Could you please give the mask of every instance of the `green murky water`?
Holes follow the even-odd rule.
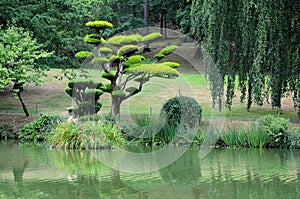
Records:
[[[180,198],[186,199],[191,198],[275,198],[300,198],[300,151],[242,149],[214,149],[205,158],[199,159],[199,149],[189,149],[176,161],[166,167],[156,171],[149,171],[145,173],[139,173],[119,172],[108,167],[101,163],[93,151],[69,151],[49,149],[42,147],[31,146],[9,142],[2,142],[0,146],[0,199],[5,198],[53,198],[57,199],[74,198]]]

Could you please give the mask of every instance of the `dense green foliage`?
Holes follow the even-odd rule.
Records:
[[[35,141],[33,142],[43,141],[48,137],[53,129],[55,129],[58,124],[64,120],[61,115],[51,115],[45,114],[40,117],[40,118],[33,122],[25,125],[21,130],[21,131],[17,133],[18,139],[21,141]]]
[[[43,77],[45,70],[37,65],[36,62],[40,59],[46,58],[52,55],[42,49],[42,45],[38,44],[35,38],[33,38],[31,33],[23,28],[11,25],[5,29],[1,26],[0,33],[0,73],[1,71],[0,80],[0,91],[3,91],[4,87],[9,84],[13,84],[13,91],[19,99],[22,105],[25,114],[29,117],[29,114],[26,106],[22,99],[21,93],[26,85],[33,83],[37,85],[41,85],[41,77]]]
[[[265,131],[269,137],[268,146],[269,147],[277,147],[277,148],[286,146],[288,142],[288,135],[287,131],[290,124],[290,122],[288,119],[281,117],[275,117],[271,115],[266,115],[258,120],[259,124],[263,129],[264,133]]]
[[[109,37],[121,32],[145,26],[144,17],[144,0],[75,0],[46,0],[42,1],[38,0],[23,1],[15,0],[4,0],[0,2],[0,23],[6,28],[9,22],[13,22],[22,27],[33,32],[34,36],[38,42],[45,45],[44,49],[54,53],[54,56],[39,61],[37,65],[55,68],[66,68],[79,67],[79,63],[73,56],[75,52],[88,47],[80,42],[87,32],[83,25],[87,22],[99,19],[103,19],[112,22],[114,29],[109,29],[104,35],[104,37]],[[191,1],[179,0],[163,0],[150,1],[150,25],[155,26],[162,20],[159,16],[163,7],[167,7],[167,26],[171,28],[181,28],[185,34],[189,31],[190,18],[188,14],[190,9]]]
[[[97,122],[91,121],[89,122],[85,122],[81,124],[79,123],[68,122],[60,123],[47,139],[48,143],[54,147],[60,148],[71,149],[98,149],[116,147],[123,147],[126,145],[126,141],[123,136],[119,128],[115,124],[109,123],[103,123],[100,121]]]
[[[300,129],[298,128],[295,129],[290,132],[288,132],[288,144],[287,144],[290,149],[300,149]]]
[[[163,12],[167,12],[165,14],[166,24],[168,28],[177,29],[179,29],[181,33],[185,34],[190,33],[191,29],[191,24],[190,13],[192,2],[193,1],[187,0],[151,0],[150,3],[150,21],[151,25],[155,25],[159,22],[161,26],[161,24],[163,20],[163,15],[162,17]]]
[[[290,124],[288,119],[281,117],[276,117],[272,115],[267,115],[262,117],[257,120],[257,124],[253,124],[248,127],[239,127],[235,126],[231,128],[224,129],[224,132],[220,138],[221,143],[223,143],[228,146],[242,147],[261,148],[265,147],[270,148],[289,148],[291,149],[300,148],[299,135],[299,128],[292,131],[287,130]]]
[[[54,52],[54,56],[39,61],[37,65],[55,68],[63,68],[78,67],[79,65],[77,61],[73,58],[74,52],[76,52],[83,47],[83,44],[80,42],[86,32],[82,25],[90,20],[94,20],[98,18],[102,18],[112,11],[111,7],[106,5],[106,0],[101,1],[95,0],[80,0],[76,1],[70,0],[47,0],[43,1],[35,0],[28,1],[10,0],[11,1],[5,0],[0,2],[0,23],[6,27],[9,22],[13,22],[19,26],[31,31],[39,43],[44,44],[44,48],[51,52]]]
[[[191,24],[189,15],[191,7],[192,1],[186,0],[149,0],[149,16],[150,26],[156,26],[162,23],[163,20],[162,13],[166,12],[165,16],[167,28],[180,29],[181,32],[185,34],[190,32]],[[145,25],[144,12],[145,0],[114,0],[108,4],[113,10],[106,19],[112,21],[116,28],[108,31],[112,35],[119,33],[126,30],[133,29],[138,27],[142,27]],[[126,7],[126,9],[123,8]]]
[[[219,106],[221,104],[223,93],[226,92],[226,104],[229,109],[232,104],[232,100],[235,95],[234,90],[237,85],[242,94],[240,98],[242,102],[247,99],[247,108],[249,110],[253,102],[260,105],[271,100],[272,107],[281,109],[281,98],[290,94],[293,96],[295,107],[299,108],[300,64],[300,48],[299,44],[300,38],[300,2],[297,0],[244,0],[240,1],[230,0],[226,1],[202,0],[193,0],[192,14],[193,24],[198,41],[203,44],[205,48],[205,53],[211,58],[206,60],[208,66],[208,73],[211,84],[212,96],[214,103],[219,102]],[[224,84],[225,82],[226,88],[224,92]]]
[[[179,124],[181,124],[190,128],[197,127],[201,121],[202,109],[198,102],[193,98],[185,96],[179,96],[168,100],[163,106],[161,112],[161,114],[165,115],[167,124],[171,126],[176,126]]]

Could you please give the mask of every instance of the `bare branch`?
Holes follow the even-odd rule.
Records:
[[[139,88],[131,92],[126,96],[122,99],[125,100],[133,96],[141,91],[143,86],[146,81],[144,81],[145,75],[143,75],[139,85]]]
[[[137,77],[139,76],[137,75],[129,75],[121,85],[120,84],[121,90],[125,89],[126,86],[128,82]]]

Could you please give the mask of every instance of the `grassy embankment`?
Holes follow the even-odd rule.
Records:
[[[272,109],[270,105],[266,104],[262,107],[254,105],[248,113],[246,109],[246,105],[239,102],[239,93],[237,90],[237,96],[234,100],[231,112],[225,109],[223,112],[219,113],[217,109],[211,109],[211,98],[208,84],[203,74],[181,74],[179,78],[173,79],[168,79],[154,78],[146,84],[141,92],[123,103],[121,112],[124,114],[140,115],[145,114],[159,114],[162,104],[170,98],[180,95],[184,95],[196,98],[203,108],[203,119],[207,120],[212,116],[225,116],[229,120],[254,120],[260,116],[268,114],[276,114],[276,111]],[[30,85],[23,93],[24,100],[31,114],[40,113],[47,113],[66,114],[66,108],[72,105],[72,100],[64,91],[67,85],[68,79],[58,80],[53,76],[62,75],[61,70],[53,69],[47,73],[48,76],[44,78],[44,82],[43,86],[37,87]],[[13,97],[10,93],[0,93],[0,113],[22,113],[22,110],[18,100]],[[293,103],[291,98],[284,98],[282,102],[283,115],[293,121],[297,121],[297,114],[293,107]],[[103,103],[103,107],[99,113],[100,114],[108,113],[110,110],[110,97],[108,94],[104,94],[100,99]],[[93,80],[97,81],[100,75],[100,71],[91,70],[90,73]]]

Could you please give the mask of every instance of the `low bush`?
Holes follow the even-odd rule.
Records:
[[[22,128],[20,132],[17,133],[17,136],[20,141],[32,141],[36,142],[45,140],[49,135],[52,130],[52,129],[56,128],[57,125],[65,119],[60,115],[52,115],[44,114],[34,122],[27,124]]]
[[[288,138],[288,143],[287,145],[289,149],[300,149],[300,129],[298,128],[296,128],[291,131],[287,132],[288,136],[289,140]]]
[[[286,147],[288,143],[288,136],[287,131],[290,124],[290,121],[287,119],[282,117],[278,117],[271,115],[266,115],[258,120],[259,125],[262,129],[264,131],[268,134],[269,138],[269,140],[267,146],[268,147],[274,147],[279,148]]]
[[[71,122],[66,122],[59,124],[55,130],[51,134],[48,139],[48,143],[54,147],[60,148],[71,149],[96,149],[116,147],[122,147],[126,146],[127,142],[123,137],[121,130],[114,124],[110,123],[105,123],[101,121],[96,122],[94,121],[87,121],[89,122],[80,123],[76,124]]]
[[[6,125],[1,125],[0,128],[0,140],[7,140],[8,139],[8,135],[10,130],[10,127]]]
[[[163,106],[161,112],[161,114],[166,116],[166,120],[168,125],[176,126],[179,124],[181,124],[186,127],[191,128],[198,126],[201,120],[202,110],[202,109],[198,102],[193,98],[185,96],[179,96],[168,100]]]
[[[260,148],[264,147],[281,148],[286,148],[289,146],[296,146],[298,141],[296,136],[288,134],[288,128],[290,123],[288,119],[282,117],[278,117],[271,115],[267,115],[257,120],[257,125],[253,124],[246,128],[236,127],[225,129],[225,134],[224,132],[220,138],[220,140],[228,146],[232,146]]]

